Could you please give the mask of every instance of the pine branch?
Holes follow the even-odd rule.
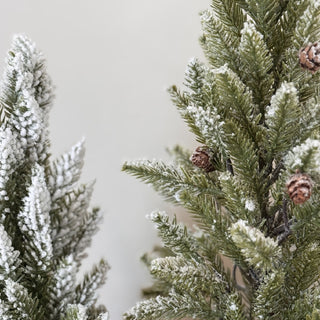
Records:
[[[207,68],[201,63],[196,59],[192,59],[188,64],[185,74],[185,80],[184,85],[191,91],[188,95],[189,99],[193,102],[194,105],[199,106],[206,108],[206,103],[207,97],[206,97],[204,88],[206,81],[205,77],[208,72]]]
[[[198,251],[199,247],[196,238],[189,232],[187,228],[177,223],[176,218],[174,218],[171,222],[168,215],[162,212],[155,212],[150,215],[150,220],[156,224],[156,228],[165,246],[166,247],[176,254],[180,254],[184,256],[198,261],[202,260],[197,251]]]
[[[16,270],[19,266],[21,262],[19,258],[19,251],[15,250],[12,246],[12,243],[10,238],[4,228],[3,225],[0,225],[0,280],[4,280],[8,278],[8,277],[13,278],[15,278],[16,274]]]
[[[46,163],[48,156],[48,113],[53,96],[51,81],[46,71],[45,62],[42,55],[31,41],[23,35],[18,35],[14,37],[12,47],[7,59],[7,67],[5,70],[2,88],[2,95],[1,100],[12,109],[11,115],[7,122],[19,133],[23,147],[27,151],[28,157],[31,162],[37,160],[42,163]]]
[[[28,189],[28,194],[24,199],[24,208],[18,215],[18,221],[20,230],[24,240],[24,249],[23,261],[29,265],[28,272],[31,276],[40,271],[46,271],[51,264],[52,254],[52,244],[49,230],[50,224],[50,218],[49,213],[51,204],[49,193],[46,187],[43,168],[37,164],[32,171],[31,183]]]
[[[269,237],[265,237],[263,233],[260,230],[253,227],[249,227],[244,221],[240,220],[237,223],[233,224],[230,230],[231,236],[234,242],[241,251],[244,256],[250,265],[258,271],[261,269],[266,272],[271,269],[277,269],[280,263],[281,253],[280,247],[277,244],[273,239]]]
[[[171,284],[177,293],[186,293],[191,297],[198,301],[205,304],[209,299],[212,305],[214,304],[216,309],[224,313],[228,311],[236,311],[235,304],[230,309],[230,305],[225,301],[228,300],[231,289],[229,284],[217,270],[213,269],[211,263],[200,263],[179,256],[175,257],[158,258],[152,261],[151,266],[151,274]],[[237,303],[238,308],[237,312],[233,312],[233,314],[239,313],[243,316],[241,303],[238,296]],[[237,298],[235,293],[233,299]]]
[[[243,27],[244,21],[246,20],[246,16],[241,8],[241,3],[243,6],[245,1],[221,0],[212,0],[211,7],[213,11],[225,25],[229,27],[230,29],[235,35],[240,36],[240,33]]]
[[[261,166],[258,151],[255,146],[254,142],[250,139],[236,123],[230,120],[225,127],[228,134],[226,137],[227,141],[228,149],[233,166],[233,170],[239,184],[248,190],[251,190],[251,199],[259,205],[260,212],[262,218],[266,218],[266,212],[265,207],[267,200],[265,196],[265,182],[263,178],[264,172],[263,168],[260,169]]]
[[[265,318],[269,320],[276,320],[284,318],[288,315],[287,311],[289,306],[288,301],[289,298],[285,291],[284,286],[285,281],[286,281],[284,272],[278,270],[271,273],[264,277],[263,283],[262,283],[257,291],[257,295],[256,300],[254,303],[254,316],[260,318]]]
[[[0,100],[0,126],[5,126],[12,113],[13,110],[12,107],[5,102]]]
[[[14,319],[29,320],[39,320],[43,319],[44,311],[40,305],[38,299],[34,298],[28,293],[27,289],[18,283],[11,280],[10,278],[5,281],[5,290],[4,292],[6,296],[7,302],[8,307],[9,305],[8,316]]]
[[[276,34],[276,30],[277,22],[280,17],[282,9],[279,1],[275,0],[263,0],[259,2],[252,0],[247,0],[247,11],[249,15],[255,23],[257,29],[263,36],[267,44],[269,50],[274,50],[279,48],[275,40],[277,39]]]
[[[35,99],[41,108],[46,109],[50,107],[54,95],[53,94],[51,79],[47,73],[45,65],[45,60],[42,53],[38,50],[33,42],[24,35],[15,35],[13,39],[12,46],[8,54],[7,61],[8,68],[5,71],[4,75],[2,91],[5,103],[12,107],[18,101],[14,98],[18,98],[16,94],[26,89],[28,90],[33,88],[32,94],[34,95]]]
[[[196,219],[200,228],[201,228],[202,236],[196,238],[201,256],[205,256],[207,261],[211,261],[213,268],[225,276],[223,277],[228,280],[231,286],[232,285],[230,278],[225,272],[224,268],[221,264],[220,257],[219,255],[221,254],[232,259],[242,270],[246,270],[245,278],[250,282],[252,281],[248,271],[249,267],[239,249],[232,240],[230,236],[229,229],[231,223],[229,213],[224,210],[218,209],[216,205],[210,198],[202,197],[190,197],[186,195],[182,195],[185,199],[186,207],[193,215]]]
[[[186,295],[180,295],[172,291],[168,297],[163,297],[159,296],[156,298],[147,300],[140,302],[134,307],[123,315],[125,320],[130,320],[173,319],[181,319],[185,317],[191,317],[205,320],[218,318],[223,315],[211,309],[211,306],[206,303],[205,304],[198,302]]]
[[[186,190],[193,194],[209,194],[216,197],[219,197],[220,191],[206,175],[199,173],[189,172],[184,168],[177,169],[170,165],[167,165],[160,161],[149,161],[142,160],[135,162],[125,162],[123,166],[122,170],[127,172],[147,183],[152,185],[156,191],[157,191],[168,200],[176,204],[179,204],[179,193]]]
[[[219,148],[221,153],[225,156],[223,138],[223,122],[219,114],[217,109],[213,103],[216,97],[212,97],[211,92],[209,93],[208,103],[203,106],[193,105],[190,96],[186,93],[182,93],[173,85],[169,90],[172,100],[179,110],[181,115],[190,128],[192,132],[196,135],[197,139],[200,143],[204,144],[213,149]],[[214,87],[210,89],[214,91]]]
[[[5,203],[9,200],[12,202],[14,202],[13,196],[8,187],[9,182],[13,175],[18,169],[24,161],[24,151],[18,137],[17,133],[8,127],[0,126],[0,159],[1,163],[5,163],[7,165],[2,167],[0,173],[0,200],[3,204],[3,206],[9,206]],[[1,215],[9,212],[4,209]],[[0,220],[3,221],[4,217],[2,216]]]
[[[318,247],[318,243],[311,243],[304,245],[300,245],[292,254],[289,261],[286,262],[285,271],[286,269],[286,281],[285,285],[286,287],[288,297],[295,297],[296,292],[302,292],[307,289],[319,279],[320,273],[319,269],[320,257],[320,250]]]
[[[219,109],[223,116],[223,119],[237,123],[238,126],[242,128],[253,142],[256,148],[262,143],[264,135],[262,127],[257,125],[260,121],[260,116],[256,117],[258,110],[255,110],[255,106],[254,106],[251,92],[244,84],[238,76],[238,75],[225,66],[216,70],[216,83],[217,89],[220,99],[220,105]],[[228,134],[225,127],[224,128],[225,133]]]
[[[98,265],[95,265],[90,273],[86,273],[82,281],[75,289],[75,297],[74,301],[79,304],[80,304],[89,308],[95,304],[97,299],[96,292],[95,294],[96,289],[103,285],[106,280],[106,273],[110,268],[105,260],[101,260]]]
[[[271,106],[268,108],[267,113],[266,120],[269,127],[268,131],[269,137],[269,159],[272,159],[281,157],[282,153],[290,149],[294,145],[297,138],[297,130],[300,126],[301,109],[298,107],[298,103],[297,91],[293,84],[288,83],[284,83],[271,100]]]
[[[55,271],[49,284],[50,299],[50,303],[51,313],[54,318],[58,317],[61,313],[65,313],[67,305],[74,301],[76,282],[76,264],[72,255],[70,255],[58,262],[56,262],[57,266]]]
[[[241,183],[239,183],[239,180],[234,176],[226,174],[220,174],[220,181],[221,189],[224,194],[224,199],[222,203],[228,214],[225,218],[229,217],[230,221],[234,222],[240,219],[248,221],[251,225],[257,224],[256,217],[254,213],[258,207],[257,203],[253,200],[251,193],[247,194]]]
[[[214,68],[218,68],[222,66],[226,63],[234,70],[236,70],[238,66],[237,61],[237,53],[235,49],[239,43],[240,35],[236,36],[231,32],[229,32],[230,28],[217,19],[212,13],[208,11],[201,12],[201,20],[203,31],[203,35],[200,39],[200,43],[207,58],[210,63]]]
[[[86,212],[82,217],[78,224],[74,226],[74,229],[70,231],[69,235],[67,236],[69,240],[64,249],[64,255],[74,254],[75,258],[78,262],[85,256],[81,255],[85,249],[90,246],[92,237],[98,230],[98,225],[100,221],[101,223],[102,217],[102,211],[98,208],[94,208],[91,210]]]
[[[239,75],[252,92],[253,100],[254,104],[259,105],[259,114],[261,114],[261,122],[264,122],[265,107],[268,105],[273,92],[272,86],[274,81],[273,76],[270,72],[273,66],[272,57],[265,43],[262,35],[257,31],[252,23],[245,23],[244,28],[242,31],[241,41],[239,50],[241,65],[241,70]]]
[[[278,49],[282,48],[281,54],[285,50],[292,45],[292,39],[294,35],[299,19],[303,15],[305,11],[308,7],[311,1],[308,0],[303,0],[298,2],[296,1],[287,1],[286,5],[285,10],[282,10],[282,13],[278,22],[278,28],[279,36],[278,34],[279,41],[283,45]],[[298,44],[301,45],[301,42]]]
[[[301,46],[308,44],[308,42],[313,42],[318,40],[320,35],[320,19],[319,21],[320,4],[315,1],[308,1],[310,4],[306,7],[306,4],[303,4],[301,8],[306,8],[303,14],[300,16],[296,24],[294,35],[294,41],[293,43],[296,49],[300,49]]]
[[[66,251],[65,249],[68,245],[70,241],[70,237],[73,237],[75,232],[76,228],[81,228],[81,222],[87,214],[93,190],[93,184],[79,186],[81,188],[70,191],[63,196],[57,199],[52,205],[51,212],[50,211],[52,228],[53,250],[55,257],[60,257],[64,255]]]
[[[53,201],[65,196],[66,194],[74,188],[75,184],[79,180],[84,160],[85,151],[84,142],[84,138],[78,143],[72,147],[70,151],[66,153],[59,159],[52,163],[48,179],[48,187]]]

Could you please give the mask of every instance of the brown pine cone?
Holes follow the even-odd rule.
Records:
[[[198,167],[205,170],[207,173],[215,170],[215,168],[212,162],[213,154],[212,150],[206,146],[198,146],[192,155],[190,159],[193,164]]]
[[[289,196],[295,204],[301,204],[308,200],[310,198],[312,191],[312,183],[313,185],[311,178],[306,174],[301,173],[297,172],[297,173],[290,177],[290,178],[286,184],[287,190]]]
[[[299,54],[299,58],[300,66],[311,71],[313,73],[320,69],[320,44],[317,42],[313,43],[309,43],[305,48],[300,49]]]

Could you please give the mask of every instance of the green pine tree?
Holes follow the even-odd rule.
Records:
[[[193,153],[176,146],[172,151],[173,163],[167,164],[161,161],[137,161],[124,163],[123,170],[151,185],[169,201],[187,209],[196,221],[196,228],[188,228],[162,212],[152,213],[151,220],[155,223],[164,246],[170,253],[166,256],[147,261],[156,280],[155,289],[157,296],[140,302],[124,315],[126,320],[163,319],[225,319],[229,320],[260,319],[276,320],[287,319],[320,319],[320,133],[320,71],[320,47],[316,42],[320,37],[320,2],[315,0],[212,0],[211,9],[201,13],[203,32],[200,41],[207,59],[207,64],[194,59],[190,61],[185,76],[185,89],[180,90],[174,85],[169,90],[174,103],[201,146]],[[228,270],[223,262],[225,256],[233,261],[233,269]]]
[[[93,188],[93,183],[82,185],[78,184],[84,157],[84,141],[80,141],[67,153],[57,160],[50,161],[48,134],[48,115],[52,102],[53,94],[51,81],[47,73],[43,56],[29,39],[22,35],[16,35],[8,55],[0,95],[1,122],[0,127],[0,319],[5,320],[100,320],[107,319],[107,313],[104,306],[97,306],[96,290],[105,280],[105,275],[109,267],[103,259],[80,281],[76,279],[82,260],[85,256],[85,250],[90,244],[92,235],[96,232],[101,216],[101,211],[97,208],[89,209],[89,203]]]

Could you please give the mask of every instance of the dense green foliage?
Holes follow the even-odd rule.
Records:
[[[201,15],[203,34],[200,41],[208,62],[204,64],[193,58],[188,65],[185,78],[185,89],[180,90],[174,85],[169,90],[172,100],[198,141],[213,150],[215,170],[209,173],[193,165],[190,160],[191,153],[178,146],[171,151],[174,160],[172,164],[166,164],[161,161],[138,161],[124,163],[123,170],[150,184],[168,200],[187,209],[197,221],[197,230],[186,228],[164,213],[155,213],[151,215],[165,247],[171,251],[170,255],[149,261],[150,270],[156,280],[159,295],[139,303],[124,315],[126,320],[163,319],[265,319],[271,320],[288,319],[318,319],[320,306],[320,210],[319,203],[320,142],[319,137],[320,115],[320,72],[313,73],[299,66],[299,49],[320,39],[320,2],[311,0],[212,0],[211,10],[204,11]],[[285,191],[286,182],[297,169],[310,175],[313,181],[312,197],[301,205],[294,204]],[[223,255],[233,261],[234,270],[229,270],[220,262]]]

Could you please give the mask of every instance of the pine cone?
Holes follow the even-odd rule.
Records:
[[[290,177],[290,178],[286,184],[287,190],[289,196],[295,204],[301,204],[308,200],[310,198],[312,191],[312,181],[310,177],[306,174],[303,174],[299,172]]]
[[[206,146],[198,146],[192,155],[190,159],[193,164],[198,167],[205,170],[207,173],[215,170],[215,168],[212,162],[213,158],[213,153],[211,149]]]
[[[300,66],[311,71],[313,73],[320,69],[320,44],[317,42],[313,43],[309,43],[305,48],[300,49],[299,54],[299,58]]]

